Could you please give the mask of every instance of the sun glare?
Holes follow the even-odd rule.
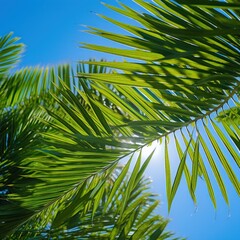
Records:
[[[163,151],[162,146],[163,146],[160,142],[159,140],[156,140],[154,141],[150,144],[142,149],[142,155],[143,159],[147,158],[152,152],[153,151],[155,150],[153,158],[154,158],[155,155],[158,155],[162,153]]]

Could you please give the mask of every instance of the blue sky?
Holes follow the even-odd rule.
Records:
[[[104,7],[99,0],[0,0],[1,6],[0,23],[1,21],[0,34],[1,36],[13,30],[15,36],[21,37],[21,41],[26,45],[26,50],[22,61],[18,67],[30,65],[51,65],[70,62],[73,63],[79,60],[86,60],[90,58],[106,58],[109,60],[116,59],[116,57],[83,49],[80,48],[80,42],[84,42],[102,44],[111,44],[108,41],[88,34],[82,31],[87,29],[83,25],[95,26],[112,31],[118,31],[118,29],[97,16],[95,13],[99,13],[116,18],[121,19],[121,17]],[[159,209],[159,213],[172,219],[169,228],[179,236],[184,236],[191,240],[216,240],[240,239],[240,229],[239,225],[240,213],[240,203],[239,198],[226,179],[228,190],[231,207],[229,208],[224,202],[219,192],[217,192],[218,205],[218,209],[215,211],[211,204],[204,184],[199,181],[197,196],[198,198],[198,204],[196,208],[190,199],[185,186],[184,181],[181,185],[175,200],[170,214],[168,216],[167,209],[164,182],[164,174],[161,156],[161,149],[159,149],[146,173],[149,176],[153,179],[152,189],[160,195],[162,203]],[[110,4],[117,5],[116,1],[110,0],[104,1]],[[130,0],[122,0],[123,3],[133,6]]]

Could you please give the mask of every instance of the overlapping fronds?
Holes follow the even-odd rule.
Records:
[[[58,67],[58,71],[52,71],[52,78],[45,74],[47,80],[43,81],[43,70],[33,69],[32,75],[27,71],[23,70],[13,75],[14,79],[13,83],[7,84],[10,78],[6,77],[2,87],[3,91],[1,97],[6,100],[5,103],[9,102],[1,111],[0,120],[1,134],[0,138],[1,148],[0,174],[1,186],[0,184],[1,206],[0,222],[1,228],[1,237],[5,236],[36,214],[40,211],[47,209],[58,200],[87,179],[99,173],[110,163],[112,164],[121,153],[105,147],[110,140],[102,141],[100,145],[96,143],[101,135],[102,128],[94,125],[94,118],[87,111],[87,103],[81,96],[76,93],[77,88],[70,90],[71,85],[68,80],[72,75],[68,75],[60,77],[59,70],[69,70],[69,66]],[[75,122],[75,127],[70,115],[65,114],[65,107],[70,109],[71,103],[67,104],[64,99],[74,98],[75,102],[84,115],[84,122],[79,121]],[[71,130],[75,128],[76,138],[72,138],[68,131],[63,131],[71,125]],[[59,118],[66,125],[61,128],[58,124],[57,128],[53,128]],[[85,139],[81,140],[81,130],[88,134]],[[55,122],[49,121],[53,115],[58,117]],[[59,76],[58,85],[51,80],[55,79]],[[43,107],[48,108],[49,116]],[[89,72],[94,71],[98,72],[96,67],[95,70],[89,69]],[[51,89],[52,85],[58,90]],[[60,90],[61,86],[66,91]],[[38,86],[40,90],[36,89],[35,86]],[[9,94],[9,98],[5,98]],[[55,94],[53,98],[51,94]]]
[[[134,1],[143,8],[143,13],[120,3],[121,8],[116,7],[105,4],[109,8],[122,15],[136,21],[136,25],[130,25],[104,16],[100,16],[131,34],[127,35],[114,33],[91,27],[90,26],[88,32],[125,45],[126,47],[115,48],[84,43],[85,48],[118,55],[136,61],[94,63],[98,65],[113,68],[120,71],[114,74],[83,74],[79,73],[79,77],[89,78],[98,90],[118,106],[121,111],[125,111],[129,115],[121,123],[113,124],[113,128],[118,130],[121,135],[132,135],[138,138],[152,139],[165,138],[165,161],[167,194],[170,207],[183,175],[185,176],[191,196],[196,201],[195,192],[199,175],[204,179],[212,201],[216,208],[216,201],[212,184],[213,177],[215,178],[224,198],[228,204],[228,196],[221,174],[222,166],[231,181],[238,194],[240,194],[240,184],[238,179],[240,162],[239,151],[239,124],[229,125],[223,123],[225,129],[215,121],[215,117],[220,117],[219,112],[232,108],[238,109],[239,85],[240,48],[239,35],[240,24],[238,12],[240,4],[215,1],[182,1],[178,3],[174,1],[156,0],[151,3],[140,0]],[[171,161],[168,155],[168,142],[173,142],[180,161],[177,172],[171,177]],[[121,95],[110,93],[106,88],[105,84],[113,84],[115,88]],[[172,136],[169,141],[168,136]]]
[[[153,213],[159,202],[155,198],[149,191],[149,179],[143,178],[144,169],[147,165],[152,156],[150,156],[140,168],[141,157],[138,157],[134,170],[130,176],[129,171],[131,158],[128,163],[124,168],[114,167],[102,174],[89,179],[71,191],[59,201],[50,208],[35,217],[29,222],[21,227],[7,239],[47,239],[56,237],[62,239],[145,239],[150,236],[153,239],[169,239],[172,235],[171,233],[164,231],[167,221]]]
[[[116,105],[108,100],[90,85],[90,81],[80,81],[74,77],[74,71],[68,64],[57,68],[45,69],[37,68],[26,68],[5,76],[1,89],[1,97],[4,101],[0,117],[0,141],[1,147],[0,170],[0,216],[1,238],[19,239],[35,237],[46,238],[56,236],[70,239],[74,236],[86,238],[112,238],[124,236],[128,239],[141,235],[152,235],[153,239],[170,237],[171,233],[163,232],[167,222],[151,212],[158,206],[158,201],[154,200],[150,193],[145,193],[147,183],[142,178],[143,172],[152,156],[152,154],[140,169],[140,157],[132,176],[127,176],[130,162],[121,172],[114,173],[118,160],[144,143],[131,143],[127,138],[116,138],[113,132],[98,105],[106,107],[112,110],[114,114],[122,115],[124,112],[119,112]],[[78,71],[92,73],[106,73],[106,68],[89,64],[88,66],[80,64],[76,67]],[[104,226],[98,221],[108,221]],[[125,205],[124,209],[121,200],[125,198]],[[146,218],[140,221],[143,214]],[[48,224],[52,224],[50,230]],[[69,231],[65,231],[66,225]],[[114,89],[110,84],[109,88]]]
[[[97,66],[90,64],[89,63],[87,67],[82,64],[78,64],[71,66],[68,64],[61,65],[49,67],[26,67],[12,73],[4,75],[4,81],[2,81],[1,90],[1,96],[2,100],[1,102],[2,108],[15,108],[22,105],[26,105],[37,106],[41,105],[47,107],[54,106],[54,100],[51,100],[50,93],[53,94],[59,95],[58,91],[59,87],[61,90],[61,81],[77,96],[78,94],[78,90],[82,89],[80,84],[78,80],[75,76],[76,72],[99,73],[109,73],[105,67]],[[22,44],[11,44],[13,40],[17,42],[17,38],[15,38],[8,44],[10,44],[9,48],[11,49],[15,47],[18,49]],[[3,62],[1,64],[5,66],[11,60],[7,60],[8,58],[12,59],[11,55],[6,58],[7,63]],[[5,36],[3,39],[7,38]]]
[[[15,236],[25,237],[37,235],[37,231],[41,231],[41,238],[51,237],[54,233],[66,238],[75,232],[77,236],[101,238],[138,239],[141,234],[146,234],[157,240],[164,225],[162,220],[148,215],[155,207],[155,201],[148,209],[145,204],[152,201],[151,195],[142,192],[144,188],[140,180],[146,164],[140,169],[141,154],[131,176],[125,177],[130,161],[113,182],[107,181],[118,161],[133,154],[155,140],[160,139],[164,152],[166,179],[166,187],[169,209],[184,175],[192,200],[196,202],[195,194],[199,176],[205,181],[212,203],[216,208],[215,190],[212,185],[215,180],[227,204],[229,203],[227,191],[222,173],[228,176],[237,193],[240,194],[239,173],[240,162],[239,151],[239,52],[239,13],[238,4],[233,1],[226,2],[200,1],[198,6],[195,1],[178,2],[174,1],[156,0],[151,3],[145,1],[135,0],[143,9],[143,14],[121,3],[122,8],[107,6],[119,13],[136,21],[136,26],[123,23],[107,17],[102,17],[127,31],[130,35],[117,34],[90,27],[90,32],[125,45],[126,49],[84,44],[86,48],[110,53],[135,60],[120,62],[89,61],[77,66],[77,71],[68,65],[48,69],[28,68],[6,75],[18,56],[20,47],[13,42],[13,49],[6,59],[1,61],[3,72],[0,94],[3,100],[0,111],[1,142],[0,179],[0,225],[2,238],[19,229]],[[175,151],[180,163],[175,172],[172,167],[171,153]],[[137,221],[144,216],[150,216],[141,223]],[[90,221],[96,229],[88,229]],[[105,219],[107,214],[112,214],[110,219]],[[107,225],[97,225],[103,220]],[[37,224],[33,226],[31,220],[36,220]],[[143,205],[137,206],[144,199]],[[111,225],[109,232],[105,229]]]

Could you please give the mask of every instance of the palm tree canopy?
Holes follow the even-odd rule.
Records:
[[[239,4],[234,1],[223,2],[215,1],[174,1],[156,0],[151,3],[135,0],[144,9],[142,14],[121,3],[121,8],[107,6],[117,12],[136,21],[137,25],[129,25],[104,16],[102,17],[127,31],[130,35],[113,33],[91,27],[88,32],[124,44],[127,48],[114,48],[84,43],[83,47],[122,56],[128,60],[121,62],[90,61],[78,64],[75,68],[66,65],[55,68],[26,68],[12,73],[11,68],[20,57],[23,46],[9,35],[0,38],[0,95],[3,100],[0,104],[0,123],[1,131],[0,192],[1,198],[0,215],[1,237],[12,233],[24,223],[19,236],[27,229],[32,229],[31,220],[37,218],[40,222],[51,223],[51,228],[59,234],[58,227],[71,223],[62,221],[63,213],[68,215],[70,220],[76,216],[75,223],[80,224],[78,212],[85,213],[88,221],[99,212],[103,206],[103,197],[107,190],[117,193],[120,180],[109,186],[104,179],[122,158],[131,158],[134,153],[155,140],[159,140],[164,148],[166,187],[169,210],[182,178],[185,177],[191,197],[196,202],[195,194],[199,177],[204,178],[213,206],[217,204],[212,182],[215,179],[227,204],[229,204],[227,190],[220,173],[219,167],[224,169],[237,193],[240,194],[240,186],[238,177],[240,164],[239,151],[239,50]],[[145,167],[140,168],[140,159],[127,183],[123,205],[121,209],[116,204],[116,216],[123,216],[125,209],[127,218],[125,231],[118,227],[112,234],[120,239],[134,227],[137,233],[138,227],[128,213],[136,207],[128,208],[127,199],[133,194]],[[145,224],[143,230],[152,221],[156,223],[152,229],[155,239],[159,239],[165,222],[153,217]],[[176,172],[172,172],[169,145],[173,146],[179,157],[179,165]],[[83,206],[78,202],[72,204],[68,201],[76,196],[80,197],[89,196],[89,205]],[[51,218],[44,219],[44,213],[48,216],[53,210],[56,214]],[[47,234],[51,232],[46,226],[41,230]],[[85,187],[89,184],[93,186],[89,192]],[[110,192],[105,198],[110,198],[114,199]],[[134,197],[133,204],[140,199]],[[121,172],[117,179],[124,176]],[[94,179],[98,179],[97,185]],[[145,213],[141,212],[140,217]]]
[[[104,123],[104,119],[98,122],[95,113],[97,106],[89,104],[88,97],[93,95],[96,101],[105,105],[105,100],[87,82],[77,82],[75,78],[76,72],[85,72],[86,65],[79,64],[74,71],[68,64],[54,68],[37,68],[30,67],[11,73],[11,69],[18,60],[23,49],[23,45],[16,43],[17,39],[10,34],[1,38],[2,42],[0,55],[6,56],[10,59],[1,62],[6,65],[2,72],[1,79],[1,98],[3,99],[0,111],[1,143],[0,180],[1,178],[0,193],[0,213],[1,238],[12,239],[48,238],[55,237],[66,239],[139,239],[149,236],[153,239],[169,239],[173,234],[165,230],[168,221],[153,212],[159,203],[153,194],[149,192],[149,180],[143,177],[144,171],[152,157],[153,153],[141,165],[142,157],[140,152],[132,174],[129,174],[130,160],[123,169],[117,165],[116,159],[127,151],[114,149],[121,143],[112,137],[108,138],[101,135],[106,135],[97,124]],[[87,73],[93,73],[106,72],[106,68],[93,66],[89,63]],[[71,115],[72,107],[83,115],[82,119]],[[113,109],[113,104],[109,103]]]

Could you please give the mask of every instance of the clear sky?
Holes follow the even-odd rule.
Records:
[[[102,5],[99,0],[0,0],[1,11],[0,18],[0,36],[12,31],[21,38],[21,42],[27,45],[23,60],[18,67],[30,65],[51,65],[70,62],[73,63],[79,60],[87,60],[90,58],[106,58],[109,60],[116,59],[116,57],[104,54],[86,50],[80,48],[80,42],[84,42],[102,44],[109,44],[109,42],[100,38],[93,36],[82,31],[86,29],[83,25],[95,26],[112,31],[118,31],[118,29],[97,16],[95,13],[100,13],[109,16],[120,19],[118,15],[107,9]],[[240,239],[240,199],[229,184],[227,184],[231,206],[228,208],[221,197],[219,192],[217,192],[218,208],[215,212],[210,201],[204,184],[199,181],[197,194],[198,200],[197,208],[193,204],[189,197],[185,186],[185,182],[182,183],[176,197],[170,214],[168,216],[167,209],[164,182],[164,174],[161,155],[161,149],[159,149],[146,173],[153,179],[152,190],[160,195],[162,203],[159,209],[159,213],[172,219],[168,228],[173,231],[179,236],[187,237],[191,240],[236,240]],[[105,2],[113,5],[117,5],[116,0],[105,0]],[[130,0],[122,0],[124,4],[133,5]]]

